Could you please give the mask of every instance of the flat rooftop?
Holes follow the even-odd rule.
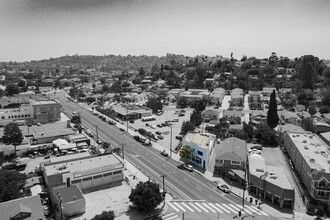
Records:
[[[34,100],[30,102],[32,103],[30,104],[35,105],[40,105],[55,104],[60,104],[60,103],[54,100],[44,100],[36,101]]]
[[[73,186],[62,188],[57,190],[53,190],[54,197],[59,201],[60,199],[58,198],[62,198],[62,203],[66,203],[75,201],[76,200],[84,199],[84,197],[81,191],[78,187],[77,185],[71,185]]]
[[[249,167],[250,175],[253,175],[259,178],[267,172],[265,179],[268,182],[278,186],[284,189],[292,189],[292,188],[287,178],[287,176],[284,170],[281,166],[274,166],[266,165],[265,157],[264,159],[261,155],[255,154],[251,154],[253,155],[249,155]],[[276,176],[276,179],[271,177]]]
[[[60,173],[68,172],[75,173],[81,173],[85,171],[89,171],[92,170],[96,172],[104,171],[104,167],[108,167],[110,169],[114,169],[123,167],[123,162],[113,155],[109,154],[111,155],[95,156],[90,156],[88,157],[71,159],[62,161],[46,163],[44,164],[44,168],[47,175],[52,175]]]
[[[209,144],[212,143],[215,138],[215,135],[207,133],[192,132],[188,132],[184,138],[184,141],[196,144],[199,147],[207,150],[209,148]]]
[[[289,132],[287,133],[295,145],[296,147],[302,155],[306,162],[310,167],[312,169],[316,169],[319,171],[323,168],[325,173],[330,173],[330,156],[329,146],[324,143],[317,135],[309,133],[291,133]]]

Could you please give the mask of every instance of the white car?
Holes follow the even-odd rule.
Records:
[[[226,193],[230,193],[231,190],[230,189],[226,184],[220,184],[216,187]]]
[[[154,125],[150,125],[150,128],[155,129],[156,129],[156,126]]]

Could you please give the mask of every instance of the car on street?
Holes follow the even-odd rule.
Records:
[[[150,128],[155,129],[156,129],[156,126],[154,125],[150,125]]]
[[[154,132],[158,135],[161,135],[161,132],[159,131]]]
[[[167,152],[165,150],[160,153],[160,154],[165,157],[168,157],[169,156]]]
[[[183,163],[179,164],[177,167],[180,169],[188,170],[189,172],[193,172],[193,170],[194,170],[192,165],[187,165]]]
[[[102,144],[104,142],[100,139],[99,138],[96,142],[99,144]]]
[[[290,159],[288,160],[290,168],[293,170],[294,170],[294,166],[292,160]]]
[[[161,135],[158,135],[157,137],[162,140],[163,139],[165,138]]]
[[[176,136],[175,138],[179,140],[182,140],[182,136]]]
[[[125,131],[125,128],[119,128],[120,131]]]
[[[217,188],[226,193],[230,193],[231,190],[230,189],[226,184],[219,184],[217,187]]]
[[[93,133],[89,130],[87,128],[86,133],[87,135],[91,137],[93,137]]]

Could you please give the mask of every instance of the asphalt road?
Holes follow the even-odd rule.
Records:
[[[155,182],[163,186],[163,180],[162,175],[165,175],[165,189],[173,198],[180,200],[203,200],[207,202],[232,203],[241,204],[241,200],[230,194],[225,194],[217,189],[215,184],[196,172],[191,173],[185,170],[181,170],[177,168],[178,162],[170,158],[166,158],[160,155],[159,151],[151,147],[144,146],[134,140],[131,135],[126,132],[120,131],[117,126],[110,125],[92,114],[91,112],[83,108],[78,104],[69,101],[64,97],[65,93],[60,91],[57,96],[58,99],[62,104],[63,111],[68,112],[69,114],[75,111],[80,114],[84,126],[95,133],[95,131],[97,125],[98,135],[101,140],[111,143],[111,147],[121,147],[124,143],[124,154],[125,160],[127,160],[133,164]]]

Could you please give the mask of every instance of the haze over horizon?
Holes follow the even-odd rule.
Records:
[[[268,57],[274,51],[279,56],[286,56],[292,59],[304,55],[311,54],[323,59],[330,59],[330,44],[328,39],[330,35],[330,1],[324,0],[313,1],[305,0],[280,0],[276,1],[260,0],[162,0],[158,1],[148,0],[32,0],[0,0],[0,7],[0,61],[25,61],[46,59],[67,55],[101,55],[105,54],[124,55],[151,55],[164,56],[168,53],[190,56],[203,55],[212,56],[221,55],[229,58],[231,51],[238,60],[244,55],[260,58]]]

